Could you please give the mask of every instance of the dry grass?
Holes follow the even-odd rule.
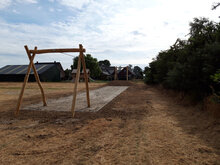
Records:
[[[175,101],[175,97],[165,95],[157,88],[138,83],[134,83],[129,88],[114,99],[97,113],[77,112],[73,120],[70,113],[56,112],[51,113],[47,112],[25,111],[21,111],[20,116],[15,118],[6,113],[0,113],[0,164],[139,164],[150,165],[167,164],[171,165],[175,164],[182,165],[193,164],[210,165],[219,164],[220,160],[220,121],[209,116],[206,112],[197,110],[192,106],[185,106]],[[54,95],[49,94],[50,97],[54,97],[58,92],[49,85],[44,84],[49,93],[51,91]],[[64,93],[72,89],[70,84],[70,88],[62,89]],[[120,85],[119,82],[111,82],[112,85]],[[28,102],[28,98],[26,98],[26,103]],[[33,100],[32,96],[29,100]]]
[[[0,85],[0,111],[14,109],[22,86],[22,83],[12,82],[1,82]],[[63,96],[70,95],[73,93],[74,83],[51,83],[45,82],[47,83],[42,83],[42,85],[45,91],[46,97],[47,98],[57,98]],[[41,95],[40,90],[37,84],[32,82],[27,84],[23,98],[23,105],[27,105],[31,103],[39,102],[41,98]],[[92,89],[100,87],[106,85],[106,83],[89,83],[90,90],[91,89]],[[78,87],[78,91],[82,91],[85,90],[85,84],[83,83],[79,83]]]

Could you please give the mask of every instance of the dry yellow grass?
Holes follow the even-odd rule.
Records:
[[[166,164],[171,165],[186,165],[190,164],[209,165],[219,164],[220,160],[220,121],[210,117],[203,111],[196,111],[194,107],[181,105],[175,102],[175,97],[163,94],[157,88],[148,86],[140,83],[129,85],[131,86],[99,111],[94,113],[84,112],[77,112],[73,119],[70,112],[55,112],[23,110],[18,117],[14,117],[9,111],[0,113],[0,164],[127,164],[162,165]],[[128,82],[122,82],[117,81],[109,83],[112,85],[118,85],[129,84]],[[70,84],[70,87],[64,87],[64,92],[72,89]],[[56,89],[47,89],[49,93],[50,90],[57,94]],[[52,88],[49,83],[45,88]],[[58,89],[63,86],[58,84]],[[33,96],[28,100],[33,100]],[[27,104],[28,98],[25,99]],[[100,84],[94,84],[99,86]]]
[[[0,85],[0,111],[5,110],[14,109],[15,106],[22,86],[22,83],[12,82],[1,82]],[[46,97],[47,98],[55,98],[60,97],[66,95],[70,95],[73,93],[74,83],[62,83],[44,82],[46,83],[42,83],[42,85],[45,91]],[[27,105],[27,104],[35,102],[39,102],[41,98],[41,95],[40,90],[36,82],[34,83],[32,82],[27,84],[23,98],[23,105]],[[92,89],[100,87],[105,85],[107,83],[89,83],[90,90],[91,89]],[[78,91],[86,90],[85,89],[85,83],[81,82],[83,83],[79,83],[78,87]]]

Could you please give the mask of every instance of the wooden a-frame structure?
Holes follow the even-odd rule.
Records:
[[[51,53],[55,53],[74,52],[79,52],[79,56],[78,60],[77,71],[74,89],[73,94],[72,106],[71,111],[72,111],[72,115],[74,118],[75,110],[76,98],[77,92],[77,88],[79,80],[81,66],[81,62],[82,64],[84,72],[85,83],[86,87],[87,97],[87,103],[89,108],[90,106],[89,88],[88,81],[88,76],[86,71],[86,67],[85,60],[83,53],[86,51],[80,43],[79,48],[75,48],[55,49],[47,49],[37,50],[37,48],[36,46],[34,50],[29,50],[27,45],[24,46],[30,62],[29,63],[26,75],[25,76],[24,81],[18,100],[16,108],[15,115],[18,115],[20,110],[21,105],[24,92],[31,70],[31,67],[34,72],[35,78],[37,82],[41,92],[43,102],[43,106],[47,106],[45,95],[43,88],[41,84],[39,76],[35,67],[34,62],[33,62],[36,55],[36,54]]]

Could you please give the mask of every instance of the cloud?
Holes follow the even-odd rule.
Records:
[[[144,36],[146,35],[142,33],[137,30],[133,31],[130,33],[136,36],[141,35],[139,36]]]
[[[17,0],[13,2],[12,0],[0,0],[0,10],[3,9],[7,8],[8,7],[14,3],[17,3],[15,2],[20,3],[25,3],[29,4],[29,3],[33,4],[38,3],[38,0]]]
[[[62,5],[64,5],[68,7],[79,9],[82,9],[84,5],[85,5],[89,4],[90,0],[59,0],[58,2]]]
[[[27,3],[34,4],[38,3],[38,0],[15,0],[19,3],[26,3],[29,4]]]
[[[0,3],[0,10],[6,8],[11,5],[11,0],[1,0]]]
[[[26,0],[26,2],[37,2],[41,8],[41,13],[46,13],[40,18],[47,23],[39,24],[33,22],[23,23],[16,23],[0,20],[0,42],[1,46],[0,51],[0,55],[1,59],[7,56],[12,60],[6,60],[7,64],[19,62],[27,59],[23,46],[27,44],[32,49],[37,45],[39,49],[46,48],[77,47],[81,42],[88,52],[100,60],[109,59],[112,64],[119,65],[131,63],[133,65],[139,64],[146,65],[150,62],[152,58],[156,56],[159,51],[166,49],[175,42],[177,38],[186,38],[185,36],[188,32],[189,26],[189,22],[193,20],[193,17],[202,16],[206,16],[212,19],[218,18],[218,14],[210,9],[212,4],[208,8],[209,2],[196,0],[195,1],[187,0],[179,2],[172,0],[165,1],[161,0],[148,1],[144,0],[134,1],[136,0],[107,0],[103,1],[93,0],[65,0],[55,1],[46,5],[42,1]],[[60,60],[64,66],[64,68],[69,67],[72,63],[72,58],[57,54],[56,56],[50,55],[43,56],[38,56],[36,60],[43,61],[56,61]],[[66,11],[64,12],[56,12],[56,17],[53,18],[54,15],[47,9],[52,9],[55,11]],[[0,67],[6,64],[0,60]],[[33,13],[30,11],[31,18],[34,17]],[[22,7],[21,9],[15,10],[22,12]],[[63,19],[57,19],[58,16]],[[198,3],[201,6],[198,8]]]
[[[164,24],[164,26],[167,26],[169,23],[165,21]]]
[[[49,8],[50,13],[51,12],[54,12],[54,8]]]
[[[11,11],[16,14],[20,14],[21,13],[14,9]]]

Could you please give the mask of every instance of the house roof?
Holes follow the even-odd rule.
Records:
[[[135,75],[135,74],[131,68],[129,66],[128,68],[129,72],[133,75]],[[127,69],[126,68],[125,66],[122,70],[118,71],[118,73],[123,72],[123,71]]]
[[[110,67],[106,66],[102,66],[100,67],[101,69],[103,74],[106,75],[110,75],[114,74],[115,70],[115,67],[114,66]]]
[[[101,69],[103,74],[106,75],[113,75],[115,72],[115,66],[112,66],[110,67],[102,65],[103,66],[100,66]],[[125,69],[126,69],[126,67],[122,67],[122,69],[121,70],[117,70],[117,74],[118,74]],[[133,71],[129,66],[128,68],[129,72],[134,75],[135,75]]]
[[[109,74],[113,74],[115,71],[115,67],[107,67],[107,72],[108,70]]]
[[[55,64],[60,71],[61,75],[61,77],[65,77],[65,73],[62,66],[60,62],[55,62],[57,61],[51,62],[38,62],[38,60],[35,64],[35,67],[37,63],[37,65],[42,64],[47,64],[45,65],[51,64]]]
[[[131,74],[135,75],[135,74],[131,68],[129,66],[128,69],[131,73]]]
[[[26,74],[28,67],[28,65],[7,65],[1,68],[0,69],[0,74],[7,74],[11,75],[15,74],[19,75],[19,74],[23,75]],[[35,63],[36,71],[37,69],[38,74],[41,74],[47,70],[55,65],[57,66],[57,64],[61,66],[58,67],[59,70],[65,72],[62,69],[62,67],[60,63]],[[33,70],[31,68],[31,70],[30,74],[34,74]]]
[[[107,71],[102,71],[103,74],[107,76],[111,76],[110,75]]]
[[[26,74],[28,66],[29,65],[6,65],[5,67],[1,68],[0,69],[0,74]],[[53,64],[36,64],[35,66],[38,73],[39,74],[43,73],[44,72],[48,69],[52,67],[53,66],[55,65]],[[30,74],[34,74],[33,70],[31,68],[31,70]]]

